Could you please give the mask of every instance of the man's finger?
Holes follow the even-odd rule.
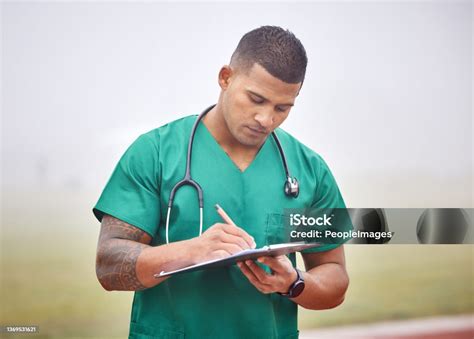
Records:
[[[269,286],[262,283],[261,283],[258,279],[246,264],[242,262],[240,262],[236,265],[241,269],[242,272],[253,285],[260,291],[264,293],[266,293],[267,290]]]
[[[219,237],[220,240],[225,243],[229,243],[238,245],[242,250],[249,249],[250,247],[248,243],[241,237],[231,234],[224,232],[220,232]]]
[[[245,263],[255,276],[260,282],[266,285],[271,285],[271,282],[272,276],[268,274],[260,267],[254,262],[251,260],[246,260]]]
[[[214,250],[224,250],[229,253],[229,257],[231,255],[233,255],[242,251],[242,249],[239,245],[232,243],[221,243],[215,246],[214,245]]]
[[[266,265],[273,271],[277,273],[283,273],[287,272],[287,269],[282,262],[281,259],[276,258],[276,257],[265,256],[259,258],[258,261],[259,262]]]
[[[250,248],[255,248],[256,246],[254,239],[249,234],[239,227],[227,224],[220,224],[222,228],[225,232],[230,234],[233,235],[241,237],[247,242]]]
[[[260,284],[258,280],[250,269],[242,262],[238,262],[237,264],[239,268],[240,268],[242,272],[248,279],[253,285]]]

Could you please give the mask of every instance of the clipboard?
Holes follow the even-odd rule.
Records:
[[[318,247],[322,245],[321,243],[313,243],[295,242],[293,243],[286,243],[270,245],[257,249],[248,249],[222,259],[216,259],[207,261],[171,271],[163,271],[154,275],[155,278],[159,278],[184,273],[207,269],[222,267],[236,264],[238,261],[253,260],[263,256],[276,256],[289,254],[295,252],[301,251],[306,249]]]

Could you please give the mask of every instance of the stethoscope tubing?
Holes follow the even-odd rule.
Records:
[[[189,139],[187,153],[185,174],[182,180],[175,184],[170,193],[167,210],[165,231],[166,235],[166,243],[169,244],[169,224],[172,207],[177,190],[183,186],[191,186],[197,191],[200,212],[199,231],[199,237],[202,233],[203,221],[203,191],[200,185],[192,178],[191,171],[191,165],[193,144],[196,131],[199,124],[203,117],[211,110],[215,107],[215,103],[204,110],[198,117],[193,125]],[[286,159],[283,149],[279,140],[274,131],[272,132],[272,136],[276,144],[282,160],[287,181],[295,180],[297,182],[295,178],[291,178]]]

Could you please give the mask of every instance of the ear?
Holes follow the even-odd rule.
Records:
[[[303,80],[300,84],[300,86],[298,90],[297,96],[298,96],[300,92],[304,82],[304,78]]]
[[[218,79],[219,86],[220,86],[222,90],[226,90],[230,84],[233,73],[233,71],[229,65],[223,65],[219,72]]]

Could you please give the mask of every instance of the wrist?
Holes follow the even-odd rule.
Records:
[[[286,275],[284,286],[281,290],[280,290],[276,292],[282,295],[287,295],[289,292],[292,286],[298,278],[298,275],[296,269],[293,267],[290,268],[292,269],[288,272],[290,273]]]
[[[186,256],[189,261],[193,264],[196,264],[202,262],[201,258],[200,257],[200,253],[202,253],[200,247],[200,241],[199,237],[195,237],[188,240],[185,240],[184,248],[186,249]]]
[[[283,296],[290,298],[295,298],[300,295],[303,291],[305,286],[305,284],[302,272],[296,268],[293,270],[296,275],[296,277],[289,286],[287,291],[283,293],[279,292],[278,293]],[[291,276],[294,277],[294,275]]]
[[[292,268],[291,272],[289,275],[287,280],[285,284],[285,290],[280,292],[284,294],[288,294],[293,284],[297,281],[298,277],[298,276],[297,272],[295,268]]]

